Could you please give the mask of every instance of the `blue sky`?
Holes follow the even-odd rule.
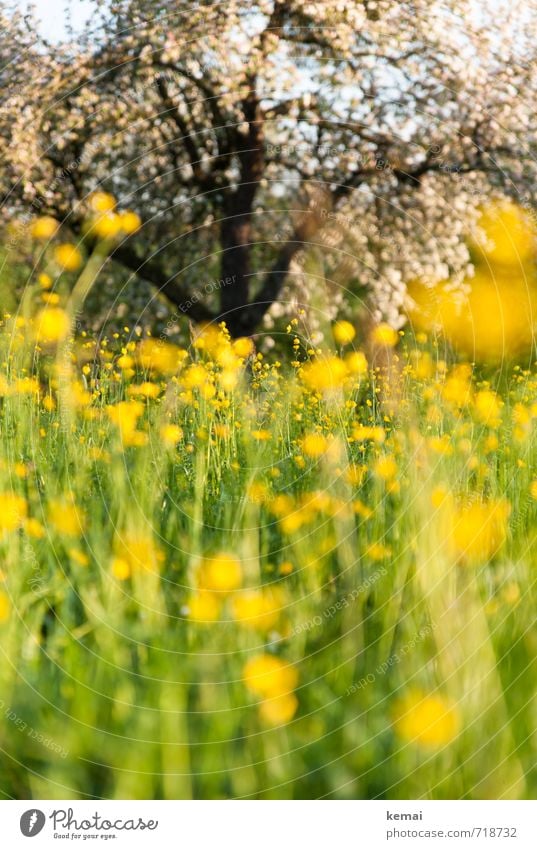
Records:
[[[75,25],[82,25],[88,18],[91,11],[91,4],[86,0],[18,0],[18,5],[25,10],[30,6],[34,6],[37,14],[41,21],[41,31],[48,40],[57,40],[65,37],[65,30],[63,25],[64,13],[67,6],[72,10],[72,20]]]

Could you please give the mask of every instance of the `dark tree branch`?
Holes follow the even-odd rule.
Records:
[[[122,243],[113,251],[111,258],[125,267],[138,276],[146,280],[156,287],[158,291],[166,296],[180,310],[182,314],[187,315],[195,321],[200,322],[212,321],[216,317],[204,304],[199,302],[196,291],[189,291],[175,279],[167,276],[159,262],[153,258],[141,260],[131,245],[127,243]]]

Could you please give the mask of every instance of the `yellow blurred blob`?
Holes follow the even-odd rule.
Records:
[[[79,536],[83,533],[86,522],[84,513],[80,510],[73,501],[67,498],[65,499],[55,499],[51,501],[48,510],[48,518],[49,522],[56,532],[61,535],[74,537]]]
[[[118,214],[120,221],[120,227],[123,233],[127,235],[130,235],[136,232],[141,228],[142,224],[141,217],[135,212],[130,210],[126,210]]]
[[[131,567],[128,561],[119,557],[113,557],[111,565],[112,576],[121,581],[128,580],[131,576],[132,572]]]
[[[248,337],[240,337],[234,341],[232,346],[235,354],[239,357],[245,359],[253,354],[255,349],[254,344],[252,339]]]
[[[480,390],[475,397],[474,402],[476,414],[479,420],[491,427],[497,427],[501,422],[501,411],[503,406],[503,402],[496,392],[489,390]]]
[[[413,691],[398,701],[395,711],[394,724],[396,732],[405,741],[427,747],[436,747],[448,744],[456,737],[460,724],[458,713],[455,707],[444,697],[437,695],[425,695],[417,691]]]
[[[337,344],[344,345],[349,344],[355,338],[356,332],[355,328],[350,322],[342,320],[335,323],[333,327],[333,336]]]
[[[276,727],[283,724],[290,722],[294,716],[298,707],[298,701],[294,693],[289,693],[263,700],[259,706],[259,714],[260,718],[264,724]]]
[[[306,364],[303,369],[302,376],[304,384],[311,390],[321,392],[334,390],[342,387],[348,375],[347,367],[344,361],[335,356],[328,355],[319,358]]]
[[[27,503],[25,498],[14,493],[0,493],[0,532],[10,532],[19,528],[23,523],[27,515]]]
[[[533,343],[537,311],[536,229],[527,213],[509,200],[489,205],[482,213],[479,224],[484,236],[470,243],[476,266],[475,276],[465,279],[464,291],[455,291],[447,280],[431,287],[423,281],[411,281],[408,286],[410,305],[407,311],[414,330],[440,333],[460,351],[473,360],[496,363],[504,358],[515,358],[527,352]]]
[[[509,503],[504,500],[493,500],[486,502],[477,502],[469,504],[459,504],[453,508],[451,528],[449,536],[450,546],[457,557],[467,564],[472,564],[488,561],[497,553],[505,542],[507,537],[508,521],[511,509]]]
[[[233,555],[226,553],[219,553],[204,558],[199,568],[197,578],[200,589],[206,590],[212,592],[218,592],[222,593],[229,592],[239,589],[242,583],[242,567],[238,558]]]
[[[89,204],[93,212],[104,213],[112,211],[116,208],[117,203],[115,198],[112,194],[100,191],[98,191],[91,194],[89,198]]]
[[[30,518],[25,521],[24,525],[24,529],[28,536],[35,539],[43,539],[46,535],[46,531],[42,524],[37,520],[33,518]]]
[[[141,401],[135,400],[133,401],[122,401],[115,405],[111,405],[106,408],[109,419],[113,423],[118,427],[121,440],[124,445],[129,446],[144,445],[148,434],[136,430],[139,418],[144,414],[144,405]]]
[[[120,215],[113,212],[106,212],[98,217],[91,225],[91,233],[101,240],[115,239],[122,230],[122,223]]]
[[[59,224],[57,220],[49,216],[42,216],[33,221],[31,227],[31,236],[37,240],[47,241],[55,236],[59,228]]]
[[[534,336],[533,328],[537,315],[537,289],[534,280],[506,273],[493,275],[479,270],[473,278],[467,281],[469,293],[455,293],[443,283],[432,289],[416,281],[409,285],[409,294],[416,305],[408,311],[413,327],[441,332],[455,347],[472,359],[488,362],[496,362],[504,358],[516,357],[531,348]]]
[[[157,398],[161,392],[161,387],[155,383],[149,381],[145,381],[140,384],[132,384],[127,391],[128,395],[132,397],[153,398]]]
[[[177,372],[187,355],[186,351],[170,343],[161,340],[145,339],[140,344],[137,350],[137,359],[142,368],[151,370],[164,375],[171,375]]]
[[[263,654],[252,658],[246,663],[243,669],[243,678],[246,685],[251,692],[264,698],[272,698],[291,693],[297,685],[298,675],[296,668],[289,663],[269,654]]]
[[[381,323],[371,332],[371,338],[373,342],[380,346],[389,348],[396,346],[399,340],[399,333],[387,323]]]
[[[231,607],[234,620],[245,628],[262,631],[268,631],[278,624],[282,603],[281,597],[274,593],[251,590],[237,595],[233,598]]]
[[[164,555],[151,535],[142,531],[126,531],[121,536],[117,536],[114,542],[114,549],[115,555],[112,561],[112,573],[118,580],[125,580],[135,573],[143,570],[157,574],[164,559]]]
[[[82,265],[83,261],[82,254],[76,246],[70,243],[64,243],[56,247],[54,251],[54,257],[56,262],[63,270],[71,272],[77,271]]]
[[[376,476],[385,481],[388,481],[393,479],[397,473],[397,464],[395,458],[390,455],[385,455],[381,457],[374,463],[373,470]]]
[[[183,431],[179,426],[172,424],[162,425],[160,431],[160,435],[164,444],[169,447],[174,447],[180,442],[184,435]]]
[[[207,623],[217,621],[220,615],[220,605],[218,599],[211,592],[201,591],[189,599],[188,604],[188,615],[190,620],[200,623]]]
[[[8,621],[11,611],[11,604],[9,598],[5,592],[0,591],[0,625]]]
[[[357,425],[352,432],[353,439],[358,442],[372,441],[381,444],[385,441],[385,429],[379,426],[375,426]]]
[[[472,375],[472,367],[466,363],[462,363],[453,367],[448,374],[442,387],[442,394],[445,401],[449,404],[457,408],[463,407],[471,402],[472,398],[472,385],[471,381]]]
[[[536,230],[531,218],[525,210],[510,200],[499,200],[482,208],[478,224],[478,228],[481,232],[474,233],[470,243],[470,247],[480,261],[496,265],[513,266],[522,265],[535,257],[537,244],[536,239]]]
[[[367,374],[368,369],[368,365],[366,357],[364,353],[360,351],[348,353],[345,359],[345,364],[350,374],[363,375]]]
[[[303,453],[310,458],[318,458],[322,456],[326,453],[329,444],[327,438],[321,434],[315,433],[307,434],[303,439],[301,445]]]
[[[59,342],[66,338],[69,333],[71,325],[71,321],[67,312],[61,308],[47,306],[38,312],[35,319],[35,335],[37,342],[45,344],[50,344]]]

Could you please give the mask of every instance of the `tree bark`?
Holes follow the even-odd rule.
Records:
[[[232,336],[241,335],[241,328],[244,322],[244,312],[248,305],[249,299],[249,289],[251,270],[251,238],[252,234],[251,219],[250,211],[225,218],[221,227],[221,244],[222,252],[221,267],[220,312],[219,319],[225,322]]]

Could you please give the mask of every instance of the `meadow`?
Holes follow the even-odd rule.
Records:
[[[195,328],[184,347],[134,327],[97,339],[74,327],[88,290],[95,284],[106,230],[96,255],[85,262],[75,244],[57,243],[30,281],[18,313],[2,317],[0,393],[0,650],[0,788],[4,798],[392,798],[533,798],[537,792],[535,687],[537,647],[535,570],[537,373],[531,356],[488,365],[471,362],[438,336],[414,325],[400,331],[379,323],[364,346],[350,321],[336,321],[324,346],[311,346],[303,315],[289,322],[275,354],[261,354],[251,338],[231,339],[224,325]],[[49,219],[35,228],[35,239],[54,237]]]

